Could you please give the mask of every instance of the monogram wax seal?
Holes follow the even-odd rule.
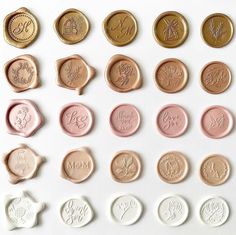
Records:
[[[44,158],[38,155],[30,148],[26,145],[25,144],[21,144],[20,146],[14,149],[7,153],[3,156],[3,161],[7,171],[9,175],[9,181],[14,184],[15,184],[21,181],[33,178],[36,174],[40,166],[43,162]]]
[[[214,196],[216,197],[211,197],[204,201],[200,207],[199,213],[200,219],[203,223],[209,226],[213,227],[217,227],[223,225],[228,219],[230,213],[230,209],[227,202],[222,197],[218,197]]]
[[[109,60],[105,73],[105,78],[107,83],[110,87],[112,89],[119,92],[126,92],[138,89],[142,86],[142,81],[141,72],[139,67],[137,63],[132,59],[126,56],[122,55],[115,55]]]
[[[188,116],[185,110],[185,109],[178,105],[174,104],[170,104],[163,107],[162,108],[159,112],[157,116],[157,126],[160,133],[165,136],[171,138],[178,137],[182,135],[186,132],[188,125]]]
[[[226,136],[231,132],[233,128],[234,122],[233,116],[229,110],[222,106],[216,105],[208,107],[202,115],[201,120],[201,127],[203,132],[207,137],[217,139],[222,138]]]
[[[112,111],[110,115],[110,126],[114,134],[121,137],[125,137],[130,136],[137,132],[139,128],[141,120],[140,115],[138,109],[134,106],[130,104],[123,104],[116,106]]]
[[[39,31],[39,25],[37,20],[35,16],[26,8],[21,8],[9,14],[5,17],[4,22],[4,39],[11,45],[20,48],[24,48],[30,45],[37,38]]]
[[[95,74],[95,69],[87,64],[83,58],[81,56],[77,55],[73,55],[68,57],[57,60],[57,84],[62,87],[73,90],[77,91],[79,95],[81,95],[85,86],[89,83],[90,80],[94,78]]]
[[[7,62],[4,67],[5,75],[9,84],[13,90],[13,91],[17,92],[21,92],[38,87],[40,83],[39,81],[38,72],[38,63],[35,57],[34,57],[30,55],[21,55]]]
[[[86,106],[80,103],[71,103],[64,106],[60,114],[60,124],[62,128],[62,129],[66,134],[71,136],[74,137],[83,136],[89,133],[91,130],[93,126],[93,114],[91,110]]]
[[[84,181],[89,178],[92,174],[95,168],[95,164],[92,156],[89,149],[85,148],[81,148],[72,150],[68,153],[67,153],[63,160],[61,168],[61,176],[67,180],[68,180],[74,183],[80,183]]]
[[[137,22],[134,16],[128,11],[123,10],[119,10],[113,12],[106,17],[103,23],[103,27],[105,35],[108,41],[112,44],[116,46],[123,46],[128,44],[132,42],[135,38],[137,34],[138,29]]]
[[[38,214],[44,209],[45,205],[44,203],[35,202],[29,194],[25,192],[22,192],[22,194],[18,196],[7,195],[5,198],[5,206],[4,206],[7,225],[8,230],[11,230],[19,228],[31,228],[38,224]]]
[[[35,103],[29,100],[21,99],[13,99],[15,100],[11,100],[6,113],[6,123],[8,131],[9,134],[18,135],[24,137],[29,137],[35,133],[43,124],[44,120],[43,117]]]
[[[71,8],[63,12],[56,20],[54,26],[58,36],[61,40],[63,42],[67,44],[74,44],[79,42],[83,40],[87,35],[89,31],[90,27],[89,21],[88,20],[86,16],[80,11],[76,9]]]
[[[73,198],[68,200],[62,204],[60,211],[61,218],[64,223],[69,226],[74,227],[82,227],[86,225],[91,222],[94,216],[94,213],[92,208],[88,201],[85,198],[81,197],[79,198]]]

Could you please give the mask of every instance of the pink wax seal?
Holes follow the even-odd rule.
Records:
[[[110,115],[110,125],[112,130],[114,134],[118,136],[125,137],[133,135],[138,129],[140,125],[140,115],[138,109],[134,106],[130,104],[123,104],[116,106],[112,111]]]
[[[93,126],[93,119],[94,119],[92,111],[86,106],[80,103],[71,103],[64,106],[60,114],[60,124],[64,133],[65,133],[70,136],[75,137],[83,136],[89,133],[91,130]]]
[[[29,100],[17,99],[13,99],[15,100],[11,100],[6,113],[6,123],[9,135],[10,134],[17,135],[25,137],[28,137],[32,135],[42,126],[43,122],[43,117],[35,103]]]
[[[188,125],[188,116],[185,110],[185,109],[178,105],[174,104],[170,104],[163,107],[162,108],[159,112],[157,116],[157,125],[158,129],[162,135],[172,138],[181,136],[182,135],[186,132]]]
[[[201,125],[203,133],[207,136],[215,139],[222,138],[228,135],[231,131],[233,127],[234,123],[233,117],[230,111],[228,110],[224,107],[215,105],[216,106],[211,106],[206,109],[201,118]]]

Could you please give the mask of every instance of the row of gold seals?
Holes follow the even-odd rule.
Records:
[[[4,21],[4,36],[6,41],[13,46],[20,48],[24,48],[31,44],[36,38],[39,32],[39,23],[35,16],[26,8],[21,8],[7,15]],[[188,35],[189,29],[187,21],[184,16],[177,12],[173,11],[167,11],[158,16],[153,25],[153,31],[154,37],[159,44],[164,47],[169,48],[177,47],[184,43]],[[103,23],[103,29],[106,37],[110,43],[116,46],[123,46],[132,42],[136,37],[138,30],[138,24],[133,14],[125,10],[119,10],[113,12],[106,17]],[[80,11],[76,9],[68,9],[61,14],[56,20],[54,25],[58,36],[63,43],[70,44],[74,44],[80,42],[85,39],[90,29],[90,24],[88,18]],[[220,13],[216,13],[207,17],[202,24],[201,31],[202,37],[209,46],[217,48],[227,45],[232,39],[234,30],[232,21],[228,16]]]
[[[105,71],[105,79],[110,88],[118,92],[127,92],[138,89],[142,86],[142,76],[139,65],[132,59],[124,55],[113,55],[109,61]],[[57,60],[57,84],[62,87],[72,90],[76,90],[81,95],[84,88],[95,75],[95,69],[87,64],[81,56],[77,55],[73,55],[68,57]],[[9,61],[5,65],[5,75],[9,84],[15,92],[21,92],[40,86],[37,59],[30,55],[21,55]],[[168,93],[175,93],[184,89],[189,79],[188,70],[185,64],[180,60],[173,58],[169,58],[160,62],[157,66],[154,73],[154,79],[157,86],[161,91]],[[231,83],[231,71],[227,65],[218,61],[213,61],[204,66],[201,72],[201,84],[205,91],[214,94],[218,94],[227,90]]]

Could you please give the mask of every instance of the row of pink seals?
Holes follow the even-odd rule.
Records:
[[[6,122],[8,130],[8,133],[25,137],[28,137],[32,135],[43,125],[44,119],[37,106],[33,101],[17,99],[11,101],[6,113]],[[69,136],[77,137],[87,135],[91,130],[94,123],[94,115],[90,108],[80,103],[69,103],[62,108],[59,119],[62,130]],[[189,116],[184,108],[175,104],[170,104],[161,108],[156,118],[157,127],[160,133],[165,136],[172,138],[181,136],[186,132],[189,125]],[[211,106],[205,110],[201,118],[201,127],[204,134],[209,137],[214,139],[226,137],[233,128],[234,122],[234,118],[229,110],[222,106]],[[121,137],[127,137],[136,133],[140,126],[141,122],[141,116],[139,110],[134,105],[128,104],[120,104],[113,109],[110,115],[110,126],[114,134]]]

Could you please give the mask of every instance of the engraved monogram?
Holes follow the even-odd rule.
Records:
[[[81,75],[81,68],[83,68],[79,65],[73,66],[73,62],[71,61],[66,65],[65,69],[67,77],[67,83],[70,85],[74,85],[74,83],[75,83],[80,79]]]
[[[168,221],[172,221],[176,219],[180,213],[181,215],[182,213],[182,211],[183,207],[181,203],[179,201],[175,200],[171,200],[168,204],[167,209],[167,215],[168,213],[167,219]]]
[[[177,176],[181,173],[180,171],[180,167],[177,159],[173,156],[165,160],[162,164],[164,172],[165,175],[169,178],[173,178]]]
[[[117,80],[115,80],[116,83],[120,83],[120,86],[124,86],[128,84],[131,76],[132,76],[134,69],[131,65],[127,64],[128,63],[121,62],[119,66],[118,67],[119,76],[118,76]]]
[[[79,26],[75,18],[73,17],[71,17],[65,21],[63,25],[63,35],[77,35],[79,32],[78,26]]]
[[[204,81],[206,85],[211,86],[219,87],[220,88],[222,84],[226,82],[228,77],[228,74],[226,70],[221,68],[215,68],[215,67],[211,69],[207,72],[206,76],[205,81]]]
[[[115,173],[117,173],[118,174],[120,178],[129,177],[131,177],[135,175],[137,168],[137,167],[134,162],[134,160],[132,156],[130,156],[126,155],[121,158],[122,159],[117,159],[115,162],[116,167],[117,165],[117,169],[115,169]]]
[[[66,117],[68,118],[67,126],[68,125],[76,126],[78,129],[82,129],[86,127],[87,125],[88,116],[87,114],[83,114],[81,115],[79,111],[72,111],[74,112],[70,112],[66,113]]]
[[[67,169],[72,169],[76,170],[81,169],[89,169],[90,167],[90,161],[69,161],[67,164]]]
[[[20,150],[17,155],[16,160],[17,161],[15,165],[15,171],[16,169],[19,173],[20,171],[20,174],[24,174],[26,170],[28,170],[30,168],[28,163],[27,162],[25,154],[25,151],[24,150]]]
[[[13,29],[13,33],[14,35],[18,35],[22,33],[27,33],[29,32],[29,28],[32,23],[32,20],[27,20],[23,22],[21,22],[19,23],[16,28]]]
[[[222,113],[220,113],[216,116],[210,115],[209,129],[220,128],[224,127],[225,117],[226,116]]]
[[[123,220],[125,215],[126,215],[126,213],[132,209],[138,208],[137,207],[137,203],[133,200],[132,199],[126,202],[120,202],[117,206],[120,211],[121,211],[120,218],[121,222]]]
[[[162,128],[165,130],[167,130],[174,127],[178,127],[179,125],[179,121],[181,120],[179,116],[180,115],[173,115],[166,111],[165,111],[162,116],[161,121],[162,119],[163,124]]]
[[[17,128],[22,129],[26,128],[28,123],[30,122],[32,118],[29,112],[29,109],[27,107],[23,107],[19,109],[15,117],[15,121],[14,124]]]
[[[224,28],[224,23],[221,21],[218,23],[215,22],[214,19],[211,19],[209,25],[209,29],[212,39],[217,42],[218,41],[220,41],[224,36],[227,32]]]
[[[133,123],[137,120],[137,118],[134,112],[131,112],[122,111],[118,112],[117,118],[116,118],[120,124],[119,129],[122,130],[128,130],[133,127]]]
[[[178,19],[174,19],[168,20],[170,19],[164,19],[165,27],[163,31],[164,37],[164,41],[174,41],[179,39],[178,28],[179,28],[179,24]]]
[[[221,165],[216,165],[214,162],[210,161],[212,162],[208,162],[205,167],[204,170],[205,175],[209,177],[217,179],[221,179],[224,178],[227,172],[227,166],[222,162],[221,161]]]

